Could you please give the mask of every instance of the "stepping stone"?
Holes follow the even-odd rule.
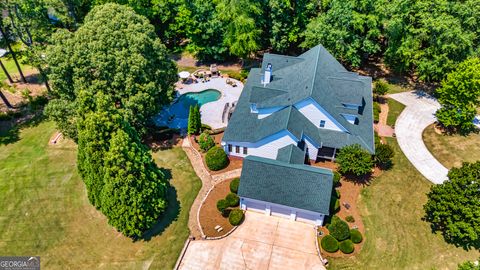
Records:
[[[216,231],[217,230],[222,227],[220,225],[216,225],[216,226],[214,227]]]
[[[216,230],[219,232],[223,231],[223,228],[221,226],[220,228]]]

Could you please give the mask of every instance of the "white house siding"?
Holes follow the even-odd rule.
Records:
[[[269,215],[281,217],[287,219],[295,220],[301,222],[322,226],[325,215],[320,213],[288,206],[267,202],[244,197],[240,197],[240,209],[245,210],[259,212]]]
[[[225,142],[224,149],[226,153],[232,156],[245,157],[248,155],[250,155],[273,159],[276,159],[278,151],[281,148],[291,144],[297,144],[297,140],[295,138],[291,133],[285,130],[272,135],[265,138],[255,143],[241,142]],[[230,153],[228,150],[228,146],[230,143],[232,146],[232,150]],[[247,147],[247,155],[243,154],[244,147]],[[239,153],[236,153],[236,146],[240,146]]]
[[[265,108],[257,109],[258,117],[258,119],[262,119],[271,115],[271,114],[280,110],[285,107],[273,107],[269,108]]]
[[[323,120],[326,122],[324,128],[327,129],[339,131],[346,131],[346,129],[341,125],[324,109],[316,102],[312,98],[308,98],[302,101],[301,101],[294,105],[303,115],[317,127],[320,127],[320,121]]]
[[[321,145],[316,145],[313,140],[312,140],[305,136],[304,139],[307,149],[308,147],[308,151],[309,159],[312,160],[316,160],[316,159],[318,155],[318,149],[320,146]]]

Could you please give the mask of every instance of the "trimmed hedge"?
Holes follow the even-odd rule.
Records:
[[[335,215],[332,219],[332,223],[328,226],[328,229],[331,235],[337,239],[338,241],[342,241],[350,238],[350,231],[349,227],[347,223],[336,216]]]
[[[229,206],[228,202],[224,199],[222,199],[218,201],[217,202],[216,206],[218,210],[219,211],[223,214],[224,212]]]
[[[239,200],[240,200],[238,196],[234,193],[229,193],[226,197],[225,199],[229,206],[231,207],[235,207],[239,205]]]
[[[340,209],[340,203],[339,199],[334,196],[331,196],[330,206],[330,210],[331,214],[333,214],[339,211]]]
[[[337,188],[336,192],[336,196],[339,200],[341,197],[341,195],[339,190]]]
[[[376,102],[373,102],[373,118],[375,123],[378,123],[379,121],[379,115],[381,111],[380,105]]]
[[[354,230],[350,230],[350,238],[353,243],[357,244],[362,242],[363,238],[361,234],[358,229],[352,229]]]
[[[242,223],[242,222],[244,218],[244,214],[242,210],[238,209],[235,209],[231,211],[229,215],[229,221],[231,225],[236,226]]]
[[[230,184],[230,190],[231,192],[236,194],[238,191],[239,183],[240,179],[238,178],[236,178],[232,180]]]
[[[207,165],[207,166],[210,170],[217,171],[223,169],[228,166],[229,162],[228,158],[224,150],[218,146],[214,146],[209,150],[208,151],[205,157],[205,161]]]
[[[341,242],[340,241],[339,248],[344,254],[349,254],[353,252],[354,250],[354,245],[352,241],[350,240],[346,240]]]
[[[330,235],[325,235],[321,240],[321,245],[322,249],[326,251],[331,253],[335,252],[339,249],[339,245],[337,240],[332,236]]]
[[[346,217],[345,220],[346,221],[350,223],[356,222],[355,221],[355,220],[353,216],[350,215]]]
[[[202,151],[207,151],[213,147],[214,145],[215,147],[215,142],[213,138],[209,134],[205,133],[202,133],[199,137],[198,142],[200,147]]]

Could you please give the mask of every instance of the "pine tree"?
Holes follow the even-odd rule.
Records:
[[[195,133],[198,134],[200,133],[201,129],[201,124],[202,126],[201,119],[201,115],[200,113],[198,104],[197,104],[194,109],[195,125]]]

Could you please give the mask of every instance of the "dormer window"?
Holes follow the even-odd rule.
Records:
[[[361,105],[354,104],[342,103],[343,107],[347,109],[357,110],[360,106]]]
[[[326,124],[326,121],[325,120],[321,120],[320,123],[319,127],[322,128],[324,128]]]
[[[342,114],[343,117],[351,124],[358,124],[358,119],[356,115],[346,114]]]
[[[251,111],[251,113],[258,113],[258,111],[255,103],[253,103],[250,105]]]

